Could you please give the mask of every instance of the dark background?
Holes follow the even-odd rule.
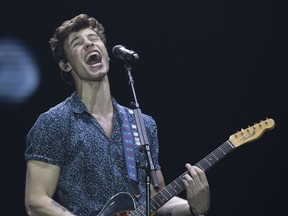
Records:
[[[96,17],[105,26],[111,60],[109,76],[113,95],[120,104],[127,105],[134,99],[121,61],[112,57],[111,50],[114,45],[120,44],[137,52],[141,60],[131,67],[137,96],[142,112],[152,115],[158,123],[160,146],[160,161],[167,184],[184,172],[186,162],[196,163],[238,131],[267,118],[274,118],[276,125],[274,129],[263,134],[261,138],[238,148],[207,172],[212,194],[212,204],[209,215],[220,216],[287,215],[286,201],[287,189],[286,167],[287,163],[286,151],[287,111],[287,44],[288,35],[287,14],[287,1],[273,0],[253,0],[219,1],[215,0],[171,1],[148,1],[60,0],[58,1],[7,1],[1,6],[0,21],[0,36],[9,35],[21,38],[35,56],[41,73],[41,83],[36,92],[27,102],[15,105],[1,103],[0,145],[1,151],[1,215],[25,216],[24,201],[25,171],[26,165],[24,160],[25,138],[27,133],[40,113],[45,111],[70,95],[72,89],[61,81],[60,72],[51,55],[48,42],[55,29],[63,21],[81,13],[86,13]]]

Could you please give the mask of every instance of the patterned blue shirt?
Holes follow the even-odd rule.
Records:
[[[121,126],[123,117],[118,108],[116,100],[112,98],[114,109],[113,130],[110,139],[106,134],[103,129],[97,121],[88,111],[86,107],[80,100],[76,92],[75,92],[64,101],[40,115],[35,123],[27,135],[26,143],[27,147],[25,154],[25,160],[36,160],[41,161],[55,165],[61,168],[59,181],[54,198],[70,211],[79,216],[96,216],[111,197],[120,192],[127,192],[132,195],[128,182],[127,172],[123,150],[121,131]],[[161,169],[158,160],[159,148],[157,134],[157,127],[154,119],[150,116],[143,114],[143,118],[155,169]],[[141,194],[140,198],[135,201],[136,208],[146,201],[145,169],[138,169],[138,175],[139,187]],[[146,164],[146,154],[141,149],[140,145],[135,145],[135,150],[136,158],[140,165]],[[130,114],[131,121],[135,121],[134,115]]]

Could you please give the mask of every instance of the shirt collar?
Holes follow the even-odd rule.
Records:
[[[68,100],[71,105],[72,109],[73,112],[76,113],[80,114],[86,112],[88,112],[88,110],[87,108],[81,100],[76,91],[74,91]],[[123,116],[121,115],[117,105],[117,100],[116,102],[115,98],[111,97],[112,102],[115,114],[118,116],[120,116],[120,119],[123,119]]]

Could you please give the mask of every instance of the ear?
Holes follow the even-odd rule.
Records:
[[[60,60],[59,64],[59,68],[60,67],[62,71],[66,72],[70,72],[72,69],[71,65],[67,62],[66,64],[63,60]]]

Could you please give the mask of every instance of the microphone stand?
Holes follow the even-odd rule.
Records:
[[[138,103],[135,91],[134,85],[134,81],[131,74],[131,66],[126,60],[124,65],[128,78],[130,86],[131,86],[134,98],[134,113],[139,134],[140,142],[143,147],[145,151],[148,163],[149,164],[145,166],[146,170],[146,212],[147,216],[150,216],[150,199],[151,195],[150,190],[150,182],[151,184],[150,178],[152,179],[153,187],[156,189],[160,188],[159,187],[158,182],[152,157],[151,158],[150,148],[148,143],[149,143],[146,132],[141,110]]]

